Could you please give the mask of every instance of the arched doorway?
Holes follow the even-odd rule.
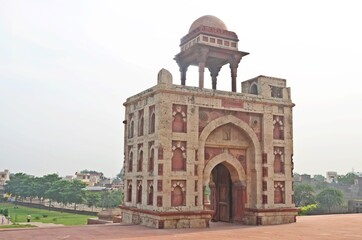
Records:
[[[212,221],[235,222],[243,223],[244,209],[247,202],[247,196],[246,175],[243,167],[240,162],[229,153],[223,153],[216,156],[209,161],[204,169],[204,184],[210,188],[209,201],[205,202],[207,209],[214,210]]]
[[[222,164],[220,163],[212,170],[211,175],[210,183],[211,197],[211,204],[213,211],[214,209],[214,214],[212,220],[217,221],[230,222],[232,219],[232,208],[233,210],[232,201],[232,184],[229,170]]]

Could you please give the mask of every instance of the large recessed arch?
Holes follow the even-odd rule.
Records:
[[[200,135],[199,140],[198,159],[200,159],[204,164],[204,150],[206,141],[208,137],[215,129],[219,127],[230,123],[242,130],[249,139],[252,144],[253,149],[255,152],[255,167],[260,164],[261,164],[261,148],[258,137],[257,136],[254,131],[248,124],[236,117],[231,115],[226,116],[220,117],[212,121],[208,124],[206,126],[203,130]]]
[[[198,157],[200,164],[204,169],[203,182],[204,187],[209,180],[205,180],[210,177],[210,174],[204,170],[210,171],[205,167],[205,146],[207,139],[212,132],[217,128],[224,125],[229,124],[233,124],[243,132],[249,141],[250,147],[251,152],[250,157],[247,162],[247,169],[244,169],[245,173],[249,175],[246,180],[243,184],[248,185],[248,192],[252,189],[256,192],[261,192],[262,184],[262,159],[261,146],[258,138],[254,131],[248,124],[236,117],[231,115],[220,117],[208,123],[201,133],[199,139]],[[254,198],[247,202],[250,206],[261,202],[261,195],[257,194]],[[238,179],[242,182],[242,178]]]

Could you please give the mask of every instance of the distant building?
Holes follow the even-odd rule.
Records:
[[[118,189],[123,190],[124,184],[124,182],[120,179],[114,179],[112,182],[112,188],[114,189]]]
[[[351,189],[352,197],[359,198],[361,198],[362,196],[362,177],[358,177],[354,180],[354,184],[351,187]]]
[[[348,203],[348,212],[353,213],[362,213],[362,200],[349,200]]]
[[[67,180],[70,181],[74,179],[76,177],[72,175],[68,175],[64,177],[63,176],[63,180]]]
[[[103,178],[105,179],[101,179],[95,186],[100,186],[104,187],[111,188],[112,183],[112,179],[108,178]]]
[[[101,173],[80,173],[76,172],[75,175],[75,179],[79,180],[87,184],[87,186],[94,186],[103,178],[103,174]]]
[[[83,190],[95,192],[99,192],[103,191],[110,190],[109,188],[100,186],[88,186],[84,188],[83,189]]]
[[[338,177],[338,175],[336,171],[328,171],[326,174],[326,181],[329,183],[338,183],[337,175]]]
[[[301,182],[310,182],[311,180],[311,175],[307,174],[303,174],[301,175],[300,176]]]
[[[5,170],[0,172],[0,193],[3,193],[5,184],[6,184],[6,181],[10,180],[10,174],[9,170],[5,169]]]

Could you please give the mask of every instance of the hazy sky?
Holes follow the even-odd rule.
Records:
[[[166,0],[122,1],[58,0],[47,1],[23,0],[0,0],[0,170],[9,169],[12,173],[23,172],[39,176],[51,173],[70,175],[84,169],[102,171],[106,176],[113,177],[121,170],[123,159],[123,127],[124,111],[123,104],[128,97],[155,85],[158,71],[166,67],[173,75],[175,84],[179,84],[179,69],[173,58],[179,51],[180,38],[187,34],[192,22],[203,15],[213,15],[224,21],[229,30],[236,32],[240,40],[239,50],[251,53],[240,62],[238,73],[238,92],[242,81],[261,75],[285,78],[291,90],[294,104],[294,159],[296,172],[314,174],[334,170],[342,174],[352,170],[362,171],[362,92],[362,42],[360,1],[256,1],[211,1],[174,1]],[[230,69],[226,65],[221,71],[217,87],[222,90],[230,90]],[[191,68],[188,73],[188,85],[197,86],[197,68]],[[205,80],[205,86],[211,88],[211,82]]]

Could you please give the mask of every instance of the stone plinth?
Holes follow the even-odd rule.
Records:
[[[213,211],[195,211],[185,212],[187,211],[179,212],[159,212],[143,210],[135,208],[128,208],[121,205],[122,213],[122,222],[127,223],[138,224],[160,229],[181,228],[202,228],[209,227],[209,225]]]

